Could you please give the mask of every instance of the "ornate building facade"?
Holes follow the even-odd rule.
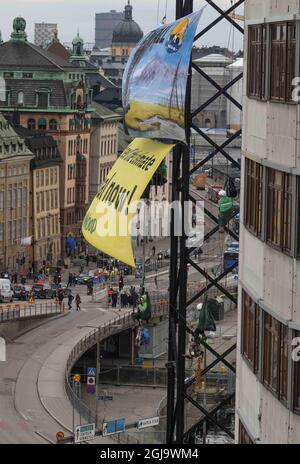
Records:
[[[26,23],[23,18],[15,18],[14,23],[14,29],[10,41],[0,44],[0,78],[4,79],[6,84],[5,101],[0,101],[0,109],[8,120],[14,124],[36,132],[50,135],[57,142],[57,146],[63,162],[60,166],[59,180],[60,188],[60,215],[62,240],[61,247],[63,252],[67,237],[71,235],[76,239],[78,246],[81,242],[81,223],[88,205],[89,171],[91,116],[92,90],[90,86],[90,81],[97,76],[97,69],[86,60],[83,49],[83,40],[77,35],[73,42],[73,52],[69,61],[53,53],[35,46],[27,41],[27,36],[25,31]]]
[[[26,146],[23,139],[21,139],[0,113],[0,272],[13,271],[26,274],[32,262],[31,250],[32,236],[32,224],[31,220],[32,216],[30,197],[30,162],[33,157],[32,154]]]

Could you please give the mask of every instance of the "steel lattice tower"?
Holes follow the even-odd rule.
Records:
[[[209,411],[198,403],[188,392],[188,388],[195,382],[195,376],[186,380],[186,361],[185,357],[187,332],[193,333],[186,323],[187,308],[211,288],[215,287],[237,305],[236,296],[232,294],[220,284],[226,275],[230,274],[237,265],[222,273],[217,277],[213,277],[191,259],[192,250],[186,248],[186,237],[184,231],[184,202],[195,199],[190,195],[190,176],[220,153],[234,166],[240,169],[240,164],[231,157],[226,150],[233,141],[241,136],[241,129],[232,135],[221,145],[217,143],[194,123],[194,116],[206,108],[219,97],[224,96],[242,111],[242,106],[227,91],[237,82],[244,77],[242,72],[223,88],[210,76],[191,61],[187,89],[186,109],[187,119],[186,125],[187,145],[177,144],[173,154],[172,183],[172,201],[180,201],[182,208],[182,237],[175,236],[175,221],[174,212],[171,213],[171,253],[170,276],[169,323],[168,365],[167,433],[166,440],[168,444],[177,443],[193,443],[195,435],[201,426],[204,420],[209,421],[233,438],[233,434],[216,418],[216,413],[233,398],[235,394],[231,394],[212,410]],[[191,92],[192,68],[204,77],[216,90],[216,94],[195,110],[191,112]],[[238,0],[228,9],[224,12],[213,0],[204,1],[220,15],[196,35],[195,41],[202,37],[224,19],[242,34],[244,30],[231,16],[235,9],[244,4],[245,0]],[[212,146],[212,153],[190,170],[191,130],[193,129]],[[205,289],[200,291],[189,300],[187,292],[188,272],[188,264],[193,268],[209,282]],[[237,348],[233,345],[221,355],[211,348],[206,342],[202,341],[202,345],[213,354],[216,360],[206,367],[202,373],[204,375],[220,362],[235,373],[235,368],[225,358]],[[204,417],[200,418],[194,425],[187,430],[185,426],[185,410],[187,403],[191,403]],[[194,8],[194,0],[176,0],[176,20],[193,12]],[[205,208],[205,212],[216,225],[205,237],[204,242],[219,231],[219,225],[218,218]],[[225,231],[238,241],[239,237],[226,226]]]

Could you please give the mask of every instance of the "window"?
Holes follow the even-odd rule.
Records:
[[[36,128],[36,123],[34,119],[29,119],[27,124],[28,128],[28,129],[33,130],[37,129]]]
[[[293,21],[288,23],[277,23],[271,25],[271,74],[270,79],[271,95],[271,99],[275,101],[292,101],[292,81],[295,76],[296,50],[296,25]]]
[[[20,91],[19,93],[18,91],[18,105],[24,105],[24,92]]]
[[[252,440],[247,431],[243,425],[241,421],[239,421],[239,444],[243,444],[247,445],[254,444],[253,440]]]
[[[37,107],[40,108],[48,108],[49,104],[49,91],[47,90],[39,90],[37,93]]]
[[[268,169],[267,214],[267,241],[285,252],[291,252],[291,227],[292,205],[292,177],[290,174],[272,169]]]
[[[263,321],[264,319],[263,328],[264,332],[263,353],[263,382],[277,398],[283,401],[287,401],[287,377],[288,357],[287,353],[288,351],[287,328],[277,320],[267,313],[263,313]]]
[[[253,232],[256,236],[261,237],[262,227],[262,202],[263,180],[263,166],[249,159],[246,159],[245,164],[245,211],[244,220],[245,226]]]
[[[38,121],[38,129],[41,130],[46,130],[47,124],[45,119],[44,118],[40,118]]]
[[[260,322],[259,317],[260,311],[258,306],[249,296],[243,289],[242,300],[242,355],[246,358],[252,369],[255,374],[258,370],[259,364],[259,334]]]
[[[57,129],[57,121],[55,119],[51,119],[49,123],[49,129],[52,130],[56,131]]]
[[[297,411],[298,412],[300,412],[300,360],[294,360],[293,365],[293,377],[294,381],[293,388],[293,400],[294,398],[293,405],[293,409]],[[299,357],[300,352],[299,348],[300,344],[300,331],[294,333],[294,338],[299,338],[299,341],[296,347],[292,348],[297,350],[297,354]]]
[[[25,71],[22,75],[23,78],[33,78],[33,73],[25,73]]]

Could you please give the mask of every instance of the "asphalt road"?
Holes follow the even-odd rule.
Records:
[[[98,304],[91,304],[89,299],[85,296],[86,288],[77,286],[78,291],[82,294],[82,311],[67,312],[65,316],[48,321],[38,328],[31,331],[7,345],[7,362],[0,362],[0,444],[20,443],[21,444],[54,442],[56,433],[62,429],[47,413],[40,402],[37,389],[37,380],[39,372],[44,362],[60,343],[68,331],[83,325],[86,325],[97,316],[100,322],[102,314]]]

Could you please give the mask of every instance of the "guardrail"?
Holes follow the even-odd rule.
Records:
[[[55,302],[54,303],[28,304],[17,304],[19,303],[11,304],[0,304],[0,323],[3,322],[13,321],[34,318],[51,316],[51,315],[63,313],[65,310],[64,302],[60,304]]]
[[[88,421],[96,424],[96,428],[98,428],[100,421],[90,409],[78,397],[72,388],[70,382],[70,376],[72,368],[76,362],[83,354],[97,343],[102,341],[111,336],[133,327],[136,323],[132,317],[133,311],[131,312],[117,317],[98,328],[93,330],[78,342],[72,350],[67,361],[65,376],[65,384],[67,396],[76,409],[79,414]],[[169,302],[168,293],[157,293],[151,295],[152,318],[167,315],[169,310]],[[201,282],[194,287],[188,289],[188,298],[192,297],[203,288],[205,287],[205,283]],[[212,289],[211,295],[214,295],[216,290]],[[117,440],[122,440],[122,438],[117,438]]]

